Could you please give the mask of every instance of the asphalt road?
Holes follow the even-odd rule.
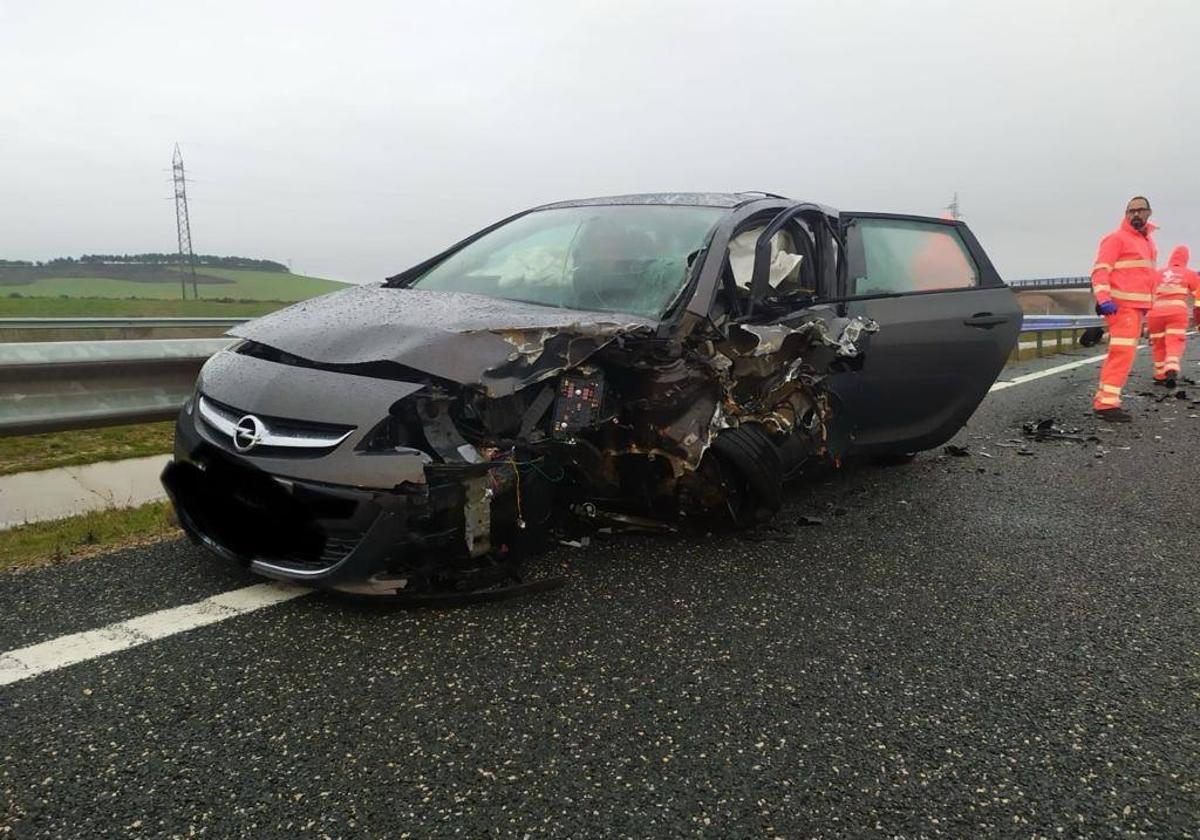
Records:
[[[753,540],[734,536],[616,537],[582,550],[558,549],[547,561],[569,571],[565,589],[520,600],[449,610],[395,611],[312,595],[0,688],[0,831],[19,837],[906,837],[1194,837],[1200,835],[1200,535],[1196,504],[1200,411],[1187,400],[1130,399],[1135,425],[1098,431],[1101,441],[1025,443],[1020,424],[1049,417],[1093,433],[1088,404],[1098,367],[1091,365],[993,393],[956,442],[970,450],[966,458],[928,452],[906,467],[856,467],[794,489],[776,530]],[[183,543],[168,544],[0,578],[0,652],[189,602],[255,581]],[[1150,389],[1144,350],[1130,393]],[[1007,371],[1006,376],[1063,362],[1059,357]],[[821,526],[800,527],[801,514],[824,518]]]

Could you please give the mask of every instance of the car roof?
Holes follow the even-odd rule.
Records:
[[[623,205],[669,205],[702,206],[731,209],[747,203],[768,198],[786,198],[775,194],[758,191],[745,191],[733,193],[713,192],[669,192],[630,194],[579,199],[557,202],[540,206],[533,209],[540,210],[584,206]]]

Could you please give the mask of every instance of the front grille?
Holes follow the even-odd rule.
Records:
[[[325,542],[318,557],[290,555],[279,560],[282,564],[302,570],[313,571],[331,567],[345,560],[361,542],[363,537],[362,533],[343,531],[333,531],[325,533]]]
[[[354,427],[252,414],[201,395],[197,404],[198,415],[217,439],[226,442],[233,450],[246,455],[264,455],[276,457],[325,455],[350,435]]]

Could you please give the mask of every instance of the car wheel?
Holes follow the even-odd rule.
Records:
[[[1079,344],[1084,347],[1091,347],[1097,345],[1102,340],[1103,334],[1103,327],[1092,327],[1084,330],[1079,337]]]
[[[735,526],[748,527],[770,518],[781,507],[783,476],[778,451],[768,434],[760,426],[749,424],[722,431],[712,444],[726,491],[726,505]]]

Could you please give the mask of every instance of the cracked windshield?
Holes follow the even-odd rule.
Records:
[[[628,313],[650,318],[660,317],[670,306],[686,282],[689,267],[722,212],[710,207],[653,206],[591,206],[544,210],[524,215],[471,243],[419,277],[411,287],[429,290],[473,293],[498,298],[569,309]]]

